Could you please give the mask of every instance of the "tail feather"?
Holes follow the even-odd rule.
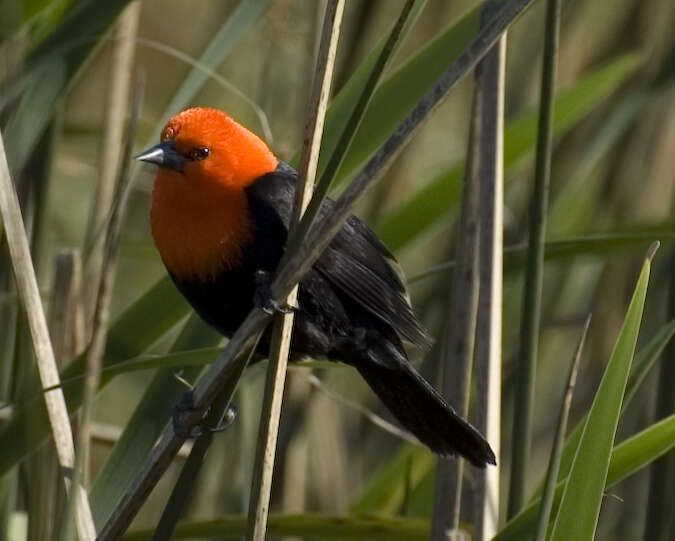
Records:
[[[401,425],[437,454],[444,457],[453,456],[459,454],[476,466],[482,468],[489,464],[496,464],[496,458],[489,444],[473,426],[459,416],[434,388],[421,376],[401,353],[396,352],[397,360],[384,363],[371,359],[366,362],[355,363],[358,370],[375,393]]]

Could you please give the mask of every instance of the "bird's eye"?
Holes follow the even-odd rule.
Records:
[[[210,155],[210,149],[206,147],[199,147],[190,151],[189,156],[192,160],[198,161],[203,160]]]

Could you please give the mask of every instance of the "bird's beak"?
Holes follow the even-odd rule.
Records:
[[[137,160],[150,163],[182,172],[184,164],[187,158],[180,153],[176,148],[172,140],[166,140],[146,150],[135,157]]]

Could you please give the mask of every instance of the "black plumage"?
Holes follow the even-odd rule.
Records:
[[[460,454],[479,467],[496,462],[489,445],[476,429],[459,417],[438,393],[419,374],[407,359],[402,341],[425,347],[431,342],[412,311],[403,282],[394,267],[394,258],[371,230],[355,216],[351,216],[338,234],[300,283],[292,347],[294,358],[306,355],[342,361],[355,367],[398,421],[421,441],[441,456]],[[173,278],[180,290],[203,318],[226,336],[231,336],[253,306],[256,270],[274,271],[283,253],[298,174],[281,161],[276,171],[259,178],[246,188],[251,224],[253,228],[253,241],[243,248],[243,264],[224,271],[214,280]],[[268,331],[261,342],[262,353],[267,353],[269,337]],[[329,211],[334,202],[326,199],[319,216]]]

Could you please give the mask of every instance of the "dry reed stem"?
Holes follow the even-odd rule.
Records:
[[[99,176],[93,200],[85,239],[86,265],[83,298],[88,322],[95,311],[98,293],[98,286],[104,266],[104,234],[113,203],[117,173],[122,155],[123,138],[133,71],[137,32],[140,16],[141,1],[137,0],[131,2],[120,15],[111,45],[112,50],[106,98],[102,136],[100,141]],[[93,332],[89,327],[87,334]]]
[[[0,209],[15,276],[16,286],[26,312],[31,334],[41,384],[43,388],[58,386],[60,382],[58,369],[53,352],[33,265],[28,242],[17,197],[8,167],[2,136],[0,136]],[[59,462],[67,489],[72,491],[76,504],[76,524],[79,540],[86,541],[94,539],[96,535],[94,524],[86,492],[80,484],[70,487],[70,476],[75,465],[73,437],[64,396],[61,387],[43,393]]]
[[[278,431],[288,358],[290,351],[294,313],[277,315],[273,332],[270,353],[255,461],[249,510],[248,537],[255,541],[264,541],[266,529]],[[325,118],[333,75],[345,0],[331,0],[326,7],[317,64],[317,71],[309,104],[294,207],[289,230],[296,227],[312,196],[318,163]],[[286,306],[295,306],[297,301],[297,284],[285,299]]]
[[[481,126],[478,137],[480,194],[480,255],[478,317],[477,316],[475,365],[477,388],[477,427],[490,443],[499,464],[476,472],[474,539],[480,541],[491,539],[497,532],[499,516],[499,493],[501,422],[501,361],[502,327],[503,251],[503,152],[506,33],[503,33],[481,62],[477,70],[477,81],[481,112]],[[484,7],[484,20],[497,10],[498,1]]]
[[[456,265],[452,273],[452,289],[445,341],[442,345],[442,389],[444,395],[462,417],[466,417],[468,413],[477,316],[479,272],[478,266],[479,242],[479,225],[478,221],[479,185],[478,172],[480,153],[476,151],[475,138],[479,130],[480,116],[480,102],[474,97],[472,108],[465,177],[462,193],[461,212],[456,236],[455,257]],[[455,459],[438,458],[437,465],[431,540],[436,541],[446,541],[449,533],[459,528],[463,467],[463,460],[459,457]]]
[[[50,446],[45,446],[37,451],[30,459],[30,484],[28,510],[28,541],[41,541],[55,538],[58,531],[58,518],[62,513],[66,495],[60,484],[59,462],[54,449]],[[71,333],[81,280],[79,252],[70,250],[57,254],[51,288],[52,294],[49,301],[48,318],[48,326],[52,341],[52,346],[58,369],[63,367],[65,361],[74,357],[74,343]]]

